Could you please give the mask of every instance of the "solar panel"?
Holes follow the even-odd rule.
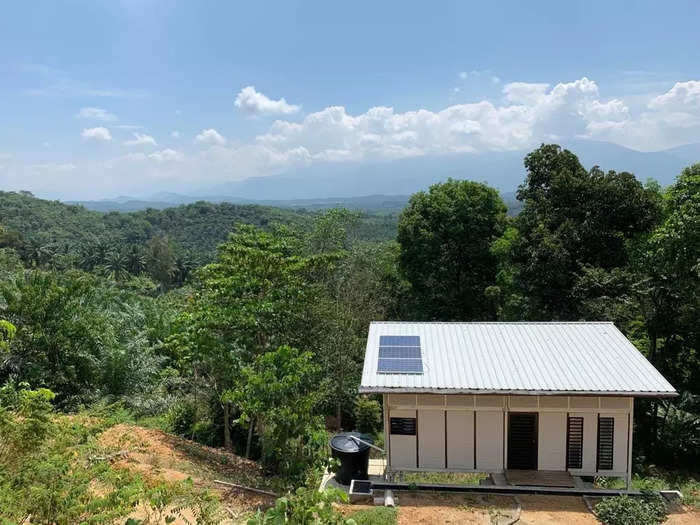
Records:
[[[380,341],[377,372],[389,374],[393,373],[402,374],[423,374],[422,355],[419,336],[392,335],[394,336],[380,336]]]
[[[411,346],[420,347],[420,336],[380,336],[380,346]]]
[[[422,359],[405,359],[383,358],[378,359],[378,373],[413,373],[422,374],[423,370]]]
[[[421,359],[421,351],[420,347],[389,346],[379,346],[379,358],[408,358]]]

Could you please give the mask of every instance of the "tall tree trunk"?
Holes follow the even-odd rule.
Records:
[[[197,369],[195,366],[193,370],[194,374],[194,388],[193,392],[194,396],[194,417],[195,425],[192,426],[191,440],[194,440],[196,423],[198,423],[198,417],[199,409],[198,411],[197,388],[198,380],[197,373]]]
[[[650,344],[649,361],[656,366],[657,348],[658,344],[657,339],[656,330],[650,330],[648,335],[650,339]]]
[[[656,400],[651,400],[651,426],[650,431],[651,435],[650,444],[650,452],[654,450],[658,441],[658,404]],[[658,368],[656,361],[657,361],[658,343],[656,329],[651,329],[647,331],[650,340],[649,361]]]
[[[249,426],[248,434],[247,438],[245,454],[245,458],[249,458],[250,457],[250,453],[252,441],[254,425],[255,423],[255,419],[251,418],[251,420]]]
[[[344,374],[342,369],[344,365],[341,357],[340,364],[341,368],[341,372],[339,377],[338,388],[338,396],[336,406],[337,428],[339,432],[342,428],[342,404],[344,388]]]
[[[224,445],[226,449],[232,449],[232,444],[230,428],[230,405],[228,402],[224,402],[223,406],[224,416]]]

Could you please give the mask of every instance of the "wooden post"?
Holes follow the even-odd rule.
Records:
[[[383,424],[384,428],[385,450],[386,463],[385,472],[385,477],[387,476],[391,467],[390,433],[389,414],[389,403],[388,405],[389,397],[387,394],[383,394],[382,398],[383,400]]]
[[[626,489],[629,490],[630,488],[632,476],[633,438],[634,416],[634,400],[633,396],[630,400],[630,411],[628,415],[628,453],[627,468],[626,485]]]

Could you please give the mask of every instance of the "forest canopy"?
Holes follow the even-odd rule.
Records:
[[[296,481],[323,461],[327,427],[380,431],[377,401],[357,397],[367,327],[371,320],[613,320],[682,395],[674,401],[637,401],[636,461],[669,466],[700,465],[700,322],[700,163],[684,169],[670,188],[638,181],[631,173],[584,168],[573,152],[545,144],[524,158],[525,177],[517,193],[522,209],[512,218],[497,191],[482,183],[451,179],[414,195],[398,218],[335,209],[313,212],[203,202],[159,211],[103,214],[18,193],[0,193],[0,384],[6,393],[46,388],[55,409],[68,413],[116,403],[137,418],[156,418],[162,428],[209,445],[224,446]],[[479,173],[465,173],[464,178],[479,179]]]

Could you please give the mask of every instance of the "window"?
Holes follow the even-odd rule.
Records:
[[[613,453],[614,431],[614,417],[604,417],[598,416],[598,423],[597,446],[597,470],[613,470]]]
[[[416,418],[395,418],[393,416],[390,420],[390,433],[393,435],[405,435],[416,436]]]
[[[567,428],[567,469],[582,469],[583,443],[583,429],[584,417],[568,417]]]

